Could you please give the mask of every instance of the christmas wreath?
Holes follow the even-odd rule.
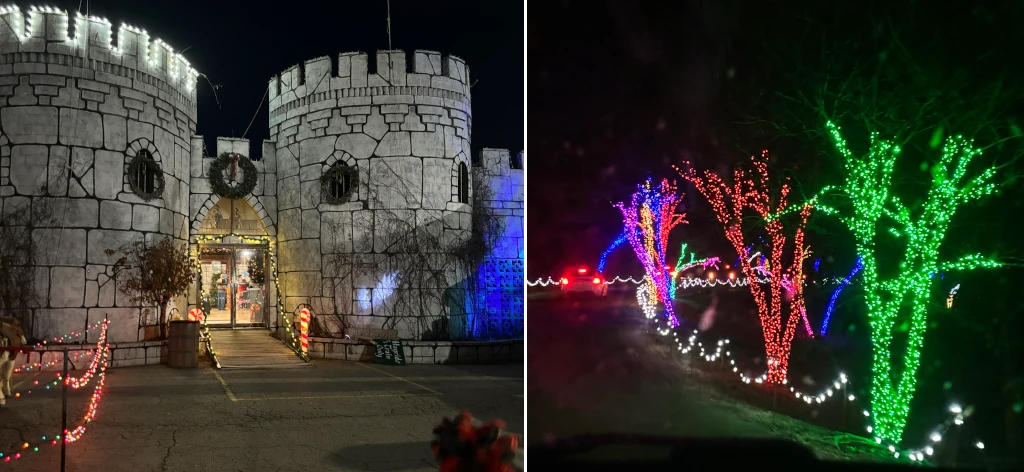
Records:
[[[323,199],[325,203],[334,204],[347,203],[359,184],[357,167],[340,164],[335,164],[326,171],[321,178]],[[337,182],[347,182],[347,187],[343,193],[339,195],[335,195],[331,192],[332,186]]]
[[[127,172],[129,177],[128,179],[131,190],[142,199],[148,201],[160,197],[164,188],[165,183],[164,176],[159,164],[146,153],[141,152],[130,161]],[[140,170],[143,170],[143,165],[147,172],[142,175],[148,175],[151,171],[154,176],[153,189],[147,192],[143,187],[142,182],[139,182]]]
[[[239,154],[229,153],[223,153],[210,165],[209,178],[213,192],[217,195],[224,198],[240,199],[244,198],[254,190],[257,182],[257,169],[248,157]],[[229,171],[229,176],[233,179],[240,167],[243,175],[243,180],[235,186],[230,186],[224,176],[225,171]]]
[[[478,426],[467,411],[452,419],[445,419],[434,431],[436,439],[432,444],[432,449],[438,460],[440,472],[459,472],[463,471],[484,472],[514,472],[518,470],[515,461],[519,440],[518,436],[503,433],[504,422],[497,420]]]

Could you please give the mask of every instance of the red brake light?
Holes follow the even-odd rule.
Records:
[[[586,274],[588,270],[586,267],[581,267],[578,269],[578,273],[581,274]]]
[[[562,279],[561,277],[560,283],[563,285],[568,285],[569,281],[568,279],[563,277]]]
[[[592,283],[596,285],[602,283],[602,281],[600,277],[594,277],[592,281]]]

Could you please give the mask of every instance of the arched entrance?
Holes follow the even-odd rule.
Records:
[[[199,261],[199,269],[194,295],[200,308],[206,313],[208,325],[212,327],[244,327],[269,326],[267,306],[270,280],[269,244],[267,231],[262,220],[246,200],[221,198],[209,209],[193,236]]]

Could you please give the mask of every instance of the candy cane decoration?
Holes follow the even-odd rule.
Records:
[[[300,309],[300,346],[304,355],[308,353],[308,334],[309,322],[311,314],[308,308],[304,307]]]

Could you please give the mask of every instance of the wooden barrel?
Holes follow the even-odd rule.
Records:
[[[168,344],[168,366],[175,368],[198,368],[198,360],[200,323],[196,321],[177,320],[170,322]]]

